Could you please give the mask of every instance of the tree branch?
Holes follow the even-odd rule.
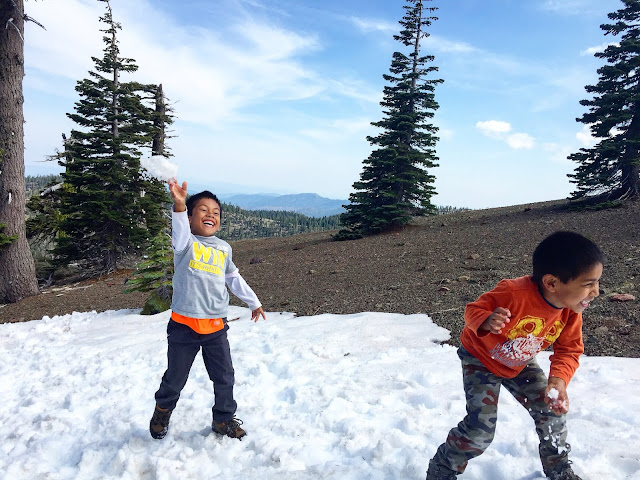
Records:
[[[30,21],[36,24],[42,28],[42,29],[46,30],[46,28],[44,26],[34,19],[25,14],[23,16],[24,21],[26,22]]]
[[[24,43],[24,39],[18,27],[14,24],[13,20],[14,20],[12,16],[11,18],[9,18],[5,25],[5,29],[8,29],[10,23],[14,28],[15,28],[23,43]]]

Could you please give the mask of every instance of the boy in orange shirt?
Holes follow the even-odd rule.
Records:
[[[545,474],[551,480],[580,480],[571,467],[568,458],[570,446],[566,441],[567,432],[565,415],[570,407],[566,388],[579,364],[579,357],[584,351],[582,339],[582,313],[599,293],[599,280],[602,275],[604,256],[594,243],[578,233],[559,231],[545,238],[536,248],[533,255],[533,275],[500,281],[494,289],[482,295],[474,302],[467,305],[464,316],[465,322],[458,354],[462,362],[463,380],[467,404],[467,415],[450,433],[429,463],[426,480],[451,480],[464,471],[469,460],[483,453],[493,440],[497,418],[498,397],[502,385],[525,407],[535,423],[540,442],[539,453]],[[535,355],[553,344],[549,380],[535,361]]]

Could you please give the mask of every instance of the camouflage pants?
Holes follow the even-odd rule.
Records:
[[[560,462],[566,462],[570,447],[566,442],[567,433],[565,415],[555,415],[544,402],[544,392],[547,386],[547,377],[533,358],[515,378],[507,379],[493,374],[477,359],[462,347],[457,351],[462,363],[464,390],[465,388],[467,415],[456,427],[450,430],[446,442],[440,446],[431,462],[435,467],[462,474],[469,460],[480,455],[488,448],[494,437],[497,417],[498,400],[501,386],[505,387],[528,412],[534,421],[539,440],[539,453],[545,474],[549,472]]]

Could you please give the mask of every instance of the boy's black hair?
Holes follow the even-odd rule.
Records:
[[[557,277],[565,284],[599,263],[604,265],[604,255],[595,243],[580,234],[569,231],[557,231],[544,239],[536,248],[532,256],[533,272],[532,279],[539,284],[545,274],[551,274]]]
[[[222,218],[222,204],[216,195],[209,191],[206,190],[188,197],[185,203],[186,205],[188,217],[192,215],[193,208],[197,202],[201,199],[206,198],[214,200],[220,208],[220,214]]]

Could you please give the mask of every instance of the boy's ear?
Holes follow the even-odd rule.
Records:
[[[559,283],[562,281],[557,277],[551,274],[545,274],[541,280],[541,284],[544,290],[552,292],[555,292]]]

